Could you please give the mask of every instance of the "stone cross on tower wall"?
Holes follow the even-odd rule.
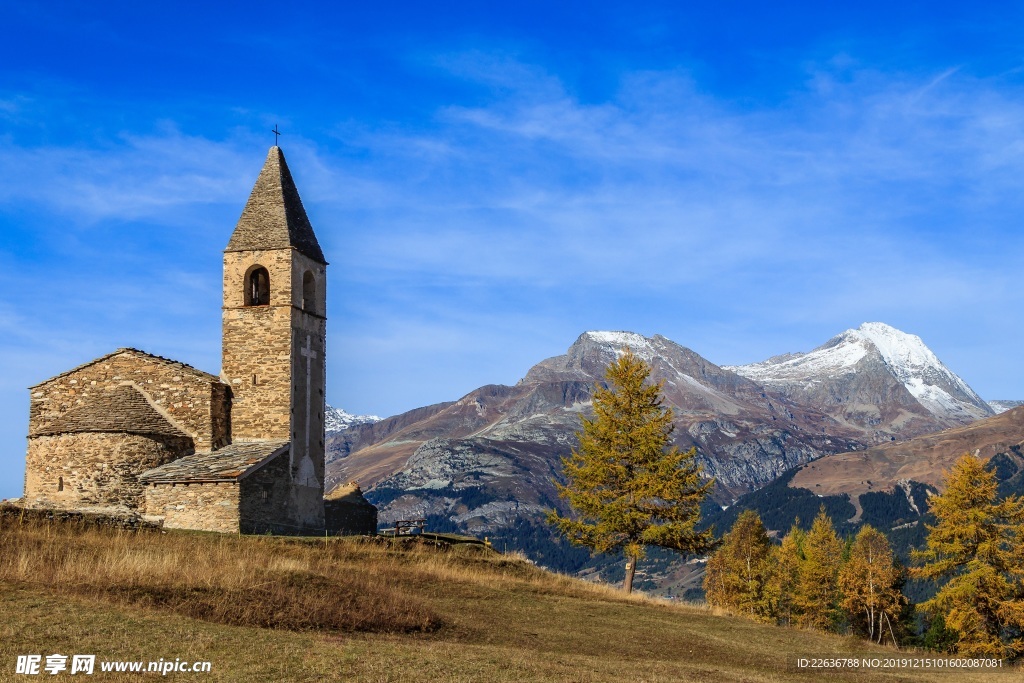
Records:
[[[313,384],[312,363],[318,356],[317,352],[311,348],[311,335],[307,334],[305,346],[299,350],[300,354],[306,359],[305,378],[306,389],[305,406],[305,427],[304,431],[305,441],[305,452],[308,456],[311,452],[311,435],[313,427],[313,422],[311,413],[312,407],[312,388]],[[310,477],[300,468],[299,484],[306,486],[316,486],[316,483],[310,483]],[[321,409],[321,416],[324,411]]]

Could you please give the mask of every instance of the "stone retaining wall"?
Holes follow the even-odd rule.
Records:
[[[103,527],[152,532],[162,530],[162,524],[144,519],[140,516],[128,513],[104,513],[24,506],[9,502],[0,502],[0,524],[32,524],[37,525],[41,523],[71,524],[83,527]]]

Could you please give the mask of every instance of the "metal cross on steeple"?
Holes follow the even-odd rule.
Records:
[[[276,125],[275,123],[275,128],[271,130],[275,135],[275,146],[278,146],[278,138],[281,133],[278,129],[277,123]]]

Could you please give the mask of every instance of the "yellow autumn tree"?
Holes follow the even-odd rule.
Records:
[[[853,630],[876,642],[881,642],[888,637],[897,645],[897,630],[899,616],[906,604],[906,599],[900,591],[901,569],[894,561],[892,549],[886,536],[869,525],[864,525],[858,533],[850,548],[850,555],[839,571],[839,584],[842,595],[842,606]]]
[[[555,483],[558,493],[568,503],[572,513],[564,516],[553,510],[547,519],[573,543],[586,546],[599,553],[625,552],[626,564],[624,590],[631,593],[637,561],[644,557],[646,546],[657,546],[691,554],[705,554],[716,546],[712,529],[697,531],[701,504],[713,484],[713,480],[703,481],[695,449],[684,451],[668,446],[673,427],[671,410],[662,405],[661,384],[649,384],[650,367],[627,348],[606,369],[607,388],[597,387],[593,400],[594,418],[583,418],[578,447],[562,463],[566,484]]]
[[[798,526],[799,520],[797,519],[790,531],[783,539],[780,546],[774,548],[771,561],[772,569],[767,581],[766,598],[772,608],[778,622],[785,625],[796,624],[801,613],[796,598],[800,580],[800,568],[804,560],[804,545],[807,534]]]
[[[767,622],[774,618],[773,609],[767,589],[772,570],[773,547],[758,513],[748,509],[740,514],[730,530],[722,539],[722,545],[707,561],[704,582],[706,599],[709,604],[730,609],[756,620]]]
[[[998,502],[996,475],[986,470],[979,458],[966,453],[954,465],[946,477],[944,492],[928,501],[937,523],[928,526],[927,549],[913,553],[924,565],[911,570],[914,577],[945,582],[934,597],[919,606],[934,617],[943,616],[946,628],[958,634],[957,652],[963,656],[1005,658],[1024,652],[1024,583],[1024,501],[1014,495]]]
[[[842,561],[843,545],[839,539],[830,519],[822,506],[804,540],[803,553],[804,559],[799,565],[798,582],[794,599],[798,625],[823,630],[834,630],[838,623],[840,593],[838,579],[840,565]]]

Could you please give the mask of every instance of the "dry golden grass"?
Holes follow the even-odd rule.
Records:
[[[15,585],[44,588],[58,594],[96,597],[118,604],[150,607],[218,623],[298,630],[325,629],[344,631],[413,631],[434,629],[441,622],[416,596],[407,594],[399,583],[356,560],[339,544],[317,545],[308,541],[211,535],[146,533],[57,523],[33,523],[0,518],[0,581]]]
[[[226,681],[589,681],[830,681],[986,681],[1019,678],[1020,671],[949,673],[911,671],[802,671],[794,666],[797,656],[890,656],[898,653],[855,639],[761,625],[694,606],[680,606],[545,572],[520,559],[473,546],[438,548],[411,540],[405,543],[351,539],[312,540],[177,533],[149,534],[14,523],[8,519],[0,525],[0,680],[19,680],[13,674],[16,654],[95,653],[99,659],[154,660],[158,658],[213,662],[213,673],[178,675],[181,680]],[[145,676],[95,675],[100,681],[147,680]]]

